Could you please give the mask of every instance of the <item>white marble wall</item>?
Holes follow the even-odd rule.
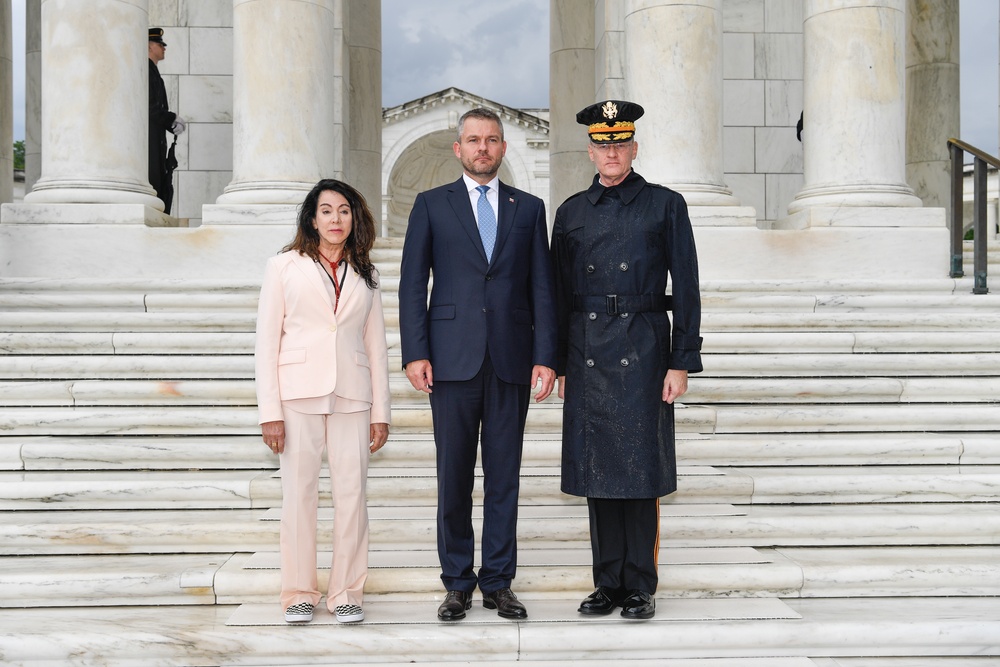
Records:
[[[801,145],[796,138],[795,127],[802,109],[802,0],[723,0],[724,179],[726,183],[743,205],[755,207],[758,220],[771,221],[785,217],[787,204],[802,187],[803,154]]]

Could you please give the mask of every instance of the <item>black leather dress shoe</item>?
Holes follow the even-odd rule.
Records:
[[[438,619],[446,621],[450,621],[463,619],[466,615],[466,611],[470,609],[472,605],[472,593],[457,591],[448,591],[444,600],[438,608]]]
[[[484,594],[483,601],[483,606],[488,609],[496,609],[500,617],[511,619],[527,619],[527,612],[524,606],[516,597],[510,588],[504,588],[492,593]]]
[[[622,603],[621,617],[628,619],[649,619],[653,617],[655,613],[655,601],[651,594],[634,589]]]
[[[587,615],[606,615],[611,613],[620,603],[614,589],[604,586],[600,586],[581,603],[578,609],[579,613]]]

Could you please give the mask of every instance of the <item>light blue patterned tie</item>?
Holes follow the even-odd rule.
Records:
[[[476,189],[481,193],[477,203],[477,208],[479,229],[487,259],[491,260],[496,239],[497,227],[496,217],[490,204],[487,198],[488,185],[480,185]]]

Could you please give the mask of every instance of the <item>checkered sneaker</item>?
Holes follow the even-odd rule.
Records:
[[[288,607],[285,611],[285,619],[287,623],[310,622],[313,618],[314,605],[307,603],[299,603]]]
[[[364,612],[360,606],[351,604],[352,605],[340,605],[335,608],[335,612],[336,620],[341,623],[350,623],[364,621]]]

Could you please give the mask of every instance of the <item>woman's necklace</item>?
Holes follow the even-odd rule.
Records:
[[[339,301],[343,284],[346,279],[347,269],[348,264],[343,257],[337,262],[332,261],[320,252],[319,253],[321,258],[329,264],[330,270],[327,274],[330,278],[334,286],[335,296],[334,312],[336,313],[339,305]],[[339,265],[343,265],[343,272],[339,280],[337,274]]]

